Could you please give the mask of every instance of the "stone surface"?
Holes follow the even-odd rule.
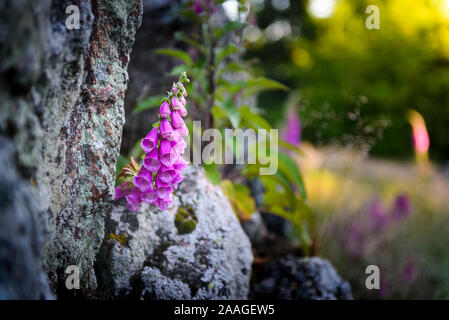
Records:
[[[80,2],[81,26],[79,30],[68,30],[65,25],[65,9],[72,1],[58,1],[52,9],[50,36],[49,60],[42,81],[45,85],[40,90],[43,125],[44,129],[43,164],[37,176],[38,185],[43,189],[48,189],[50,193],[50,214],[54,222],[55,232],[48,251],[48,266],[52,283],[56,283],[68,265],[78,265],[81,269],[81,281],[83,287],[95,288],[96,284],[93,268],[94,259],[103,238],[104,216],[113,197],[116,159],[119,153],[124,116],[123,101],[128,79],[127,66],[135,32],[139,26],[142,12],[140,0],[105,1]]]
[[[103,238],[104,216],[113,197],[116,159],[119,153],[124,116],[123,101],[128,80],[127,67],[135,33],[141,22],[142,5],[140,0],[64,0],[58,1],[9,0],[0,2],[0,133],[14,144],[14,165],[25,184],[35,183],[33,190],[36,196],[35,206],[46,212],[42,223],[48,227],[43,246],[46,266],[53,289],[62,283],[65,267],[74,264],[80,266],[82,287],[94,288],[96,284],[93,262]],[[80,12],[80,29],[70,29],[66,28],[66,9],[67,5],[78,5]]]
[[[0,265],[0,300],[9,299],[49,299],[53,298],[48,285],[46,275],[42,267],[42,247],[44,240],[43,236],[45,233],[43,229],[45,225],[41,219],[45,221],[45,213],[35,205],[36,199],[32,194],[29,186],[18,174],[15,163],[15,148],[12,142],[0,135]]]
[[[256,275],[257,279],[252,287],[252,298],[259,299],[311,300],[333,300],[337,299],[342,300],[352,299],[351,289],[349,283],[341,279],[331,264],[326,260],[317,257],[307,258],[300,258],[292,255],[288,255],[277,259],[267,264],[262,270],[258,271]]]
[[[106,236],[96,266],[100,288],[104,290],[110,290],[112,294],[131,296],[138,298],[167,299],[247,299],[252,260],[251,245],[229,203],[220,188],[211,185],[204,175],[203,169],[190,165],[184,172],[186,177],[179,187],[172,206],[166,211],[162,212],[152,206],[143,204],[137,214],[127,210],[123,202],[113,206],[106,222]],[[198,222],[192,233],[180,234],[174,222],[176,214],[180,206],[185,209],[191,207],[190,212]]]

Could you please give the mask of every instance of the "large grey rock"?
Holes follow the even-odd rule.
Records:
[[[81,282],[83,288],[96,286],[93,263],[104,235],[104,216],[113,197],[116,159],[119,153],[124,116],[123,101],[128,80],[127,67],[135,33],[141,21],[142,5],[140,0],[108,0],[60,1],[9,0],[0,2],[0,133],[14,144],[14,166],[26,184],[34,183],[33,191],[36,195],[34,205],[46,213],[41,220],[47,232],[43,250],[52,288],[64,283],[64,271],[67,266],[75,264],[81,268]],[[80,29],[70,29],[66,28],[66,6],[75,4],[80,9]]]
[[[219,187],[211,185],[204,175],[203,169],[190,165],[184,172],[186,177],[179,187],[172,206],[166,211],[162,212],[154,207],[143,204],[137,213],[129,212],[123,202],[115,205],[108,216],[106,227],[106,236],[96,265],[100,287],[105,290],[109,290],[115,295],[125,295],[140,298],[169,299],[247,299],[252,261],[251,245],[229,203]],[[180,207],[185,208],[191,207],[192,219],[198,221],[192,233],[180,234],[174,223],[176,213]]]
[[[257,279],[252,287],[252,297],[256,299],[275,299],[298,300],[333,300],[337,299],[342,300],[352,299],[351,289],[349,283],[341,279],[331,264],[326,260],[317,257],[307,258],[300,258],[292,255],[288,255],[271,262],[256,274]]]
[[[104,217],[113,196],[116,160],[119,153],[124,116],[123,101],[128,79],[127,66],[136,31],[141,21],[142,7],[140,0],[102,0],[80,2],[81,26],[80,30],[68,30],[65,26],[66,15],[61,13],[71,1],[58,1],[52,12],[50,59],[45,70],[44,82],[46,86],[40,90],[43,108],[44,144],[43,148],[44,164],[37,176],[38,185],[43,189],[48,189],[50,193],[50,214],[55,223],[55,232],[48,251],[48,266],[52,284],[60,281],[66,266],[77,265],[81,268],[81,280],[83,288],[96,288],[96,281],[93,266],[95,257],[104,236]]]
[[[36,199],[32,194],[29,186],[18,174],[15,163],[15,148],[11,141],[0,135],[0,255],[0,300],[7,299],[46,299],[53,298],[47,283],[47,278],[42,266],[42,247],[44,240],[44,225],[40,219],[45,219],[45,214],[35,205]]]

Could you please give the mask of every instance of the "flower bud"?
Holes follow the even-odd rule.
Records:
[[[162,118],[168,118],[170,115],[170,109],[169,105],[167,101],[164,101],[161,105],[159,109],[159,116]]]

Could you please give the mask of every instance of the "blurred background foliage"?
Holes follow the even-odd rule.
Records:
[[[448,126],[449,114],[449,2],[442,0],[418,0],[414,1],[394,0],[385,1],[337,0],[316,0],[304,1],[282,0],[255,1],[254,12],[255,25],[249,29],[247,59],[257,59],[264,75],[277,80],[296,90],[293,94],[299,104],[304,138],[318,145],[334,143],[366,148],[374,155],[398,158],[410,158],[413,154],[411,130],[406,117],[407,110],[413,108],[420,112],[426,121],[431,139],[430,156],[435,161],[447,161],[449,154]],[[274,124],[280,123],[284,116],[278,112],[278,104],[287,105],[292,93],[278,91],[262,93],[259,98],[259,106],[267,111],[268,119]],[[369,30],[365,28],[366,6],[375,4],[380,8],[380,29]]]
[[[221,186],[244,225],[256,211],[266,218],[271,213],[286,218],[294,228],[286,228],[288,241],[301,244],[303,254],[319,255],[329,259],[344,278],[349,280],[356,298],[449,298],[449,231],[449,171],[440,170],[449,161],[449,1],[445,0],[240,0],[179,0],[177,6],[167,6],[147,11],[148,19],[144,20],[130,64],[131,92],[138,92],[129,102],[122,151],[129,156],[139,157],[139,147],[132,147],[146,132],[160,100],[158,95],[179,72],[187,71],[192,79],[188,97],[189,116],[221,131],[227,128],[281,129],[282,137],[279,169],[277,175],[257,177],[259,166],[223,166],[203,164],[209,180]],[[425,150],[420,161],[413,161],[414,148],[412,128],[408,118],[410,109],[417,110],[425,121],[430,138],[430,162]],[[381,269],[381,290],[367,290],[365,268],[373,263]],[[380,10],[380,29],[368,30],[365,26],[367,5],[377,5]],[[211,21],[214,10],[222,10],[228,21]],[[265,189],[255,193],[254,180],[259,180]],[[264,219],[268,227],[275,221]]]

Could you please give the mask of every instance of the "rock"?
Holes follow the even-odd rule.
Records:
[[[300,258],[292,255],[288,255],[268,263],[257,275],[257,280],[252,287],[252,298],[259,299],[311,300],[335,299],[344,300],[352,299],[351,289],[349,283],[341,279],[330,263],[326,260],[317,257],[307,258]]]
[[[78,265],[81,271],[80,276],[82,287],[96,288],[96,281],[93,269],[94,260],[104,235],[104,216],[109,208],[109,202],[113,197],[116,160],[119,154],[124,116],[123,101],[128,79],[127,67],[135,33],[140,24],[142,9],[140,0],[120,0],[84,1],[80,3],[80,30],[70,30],[65,27],[66,18],[65,9],[72,1],[67,0],[58,2],[52,7],[49,43],[49,59],[44,68],[42,79],[43,85],[37,90],[40,95],[39,107],[42,111],[44,133],[43,146],[43,164],[37,174],[37,183],[41,190],[48,190],[50,194],[50,206],[49,211],[54,222],[54,235],[49,246],[47,263],[51,281],[54,288],[65,279],[64,270],[70,265]]]
[[[246,221],[243,221],[242,224],[243,229],[249,238],[252,244],[258,244],[262,242],[268,235],[268,231],[264,223],[260,213],[256,211],[252,214],[250,219]]]
[[[46,275],[42,267],[42,249],[45,233],[43,229],[44,224],[40,220],[46,215],[35,205],[36,199],[32,194],[28,185],[17,172],[14,159],[15,149],[12,143],[0,134],[0,300],[11,299],[49,299],[53,298],[48,285]]]
[[[52,288],[64,287],[64,270],[70,265],[78,265],[81,270],[81,283],[83,288],[95,288],[96,284],[93,263],[104,235],[104,216],[113,197],[116,159],[119,153],[124,117],[123,101],[128,80],[127,67],[135,33],[141,22],[142,5],[140,0],[57,1],[7,0],[0,3],[0,133],[14,144],[13,164],[21,178],[30,179],[36,184],[32,189],[36,196],[34,205],[45,213],[41,220],[47,232],[43,246],[45,266],[48,270]],[[66,7],[73,4],[79,7],[80,29],[67,29],[66,24]]]
[[[211,185],[205,177],[204,170],[192,165],[184,170],[185,179],[180,185],[171,208],[163,212],[154,207],[143,204],[137,213],[130,212],[122,202],[114,205],[106,221],[106,236],[101,249],[96,266],[100,288],[110,292],[116,296],[131,296],[137,298],[166,299],[247,299],[252,260],[251,245],[229,203],[219,187]],[[187,222],[181,232],[180,212],[191,217],[182,221]],[[191,222],[192,228],[185,228]],[[175,218],[178,213],[177,222],[175,226]]]

